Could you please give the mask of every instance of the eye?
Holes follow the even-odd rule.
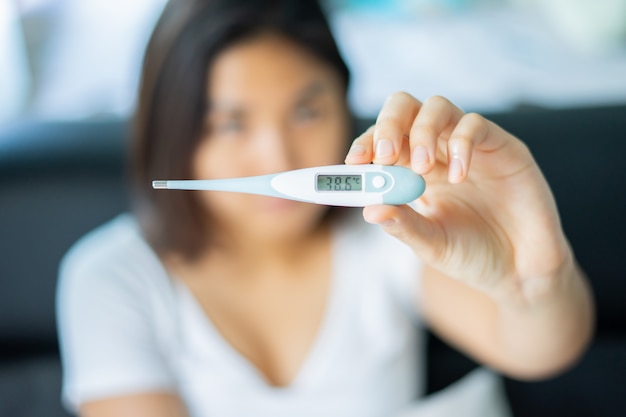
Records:
[[[214,133],[226,135],[231,134],[236,134],[242,132],[244,128],[243,122],[238,118],[233,118],[226,120],[215,123],[213,129]]]
[[[322,116],[322,111],[318,107],[310,105],[304,105],[298,106],[295,110],[294,115],[295,119],[299,121],[307,121],[316,119]]]

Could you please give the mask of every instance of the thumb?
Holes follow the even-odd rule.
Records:
[[[414,209],[407,205],[398,206],[384,205],[374,205],[363,208],[363,217],[368,223],[380,225],[386,232],[402,241],[410,247],[416,255],[420,256],[424,261],[433,261],[441,255],[445,242],[443,231],[432,221],[418,213]]]

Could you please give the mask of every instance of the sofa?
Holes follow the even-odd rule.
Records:
[[[22,120],[0,127],[0,417],[54,417],[69,416],[60,403],[61,369],[56,335],[54,298],[59,260],[72,243],[87,231],[128,209],[125,160],[128,123],[121,118],[70,122]],[[529,108],[486,116],[527,142],[553,189],[566,233],[582,266],[590,278],[597,305],[597,327],[592,346],[575,366],[557,377],[537,382],[522,382],[505,379],[506,391],[515,417],[572,416],[626,417],[626,104],[592,108],[552,109]],[[473,369],[477,365],[430,333],[428,339],[428,392],[438,391]],[[358,126],[366,126],[369,121],[359,121]]]

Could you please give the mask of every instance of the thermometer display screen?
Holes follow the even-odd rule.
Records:
[[[343,191],[362,191],[362,175],[332,175],[318,174],[317,179],[316,190],[324,192]]]

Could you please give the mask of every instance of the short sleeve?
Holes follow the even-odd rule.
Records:
[[[70,251],[61,264],[57,292],[57,318],[64,373],[63,390],[63,400],[67,407],[74,411],[82,403],[92,400],[138,392],[172,390],[174,385],[173,377],[156,335],[156,325],[151,310],[149,288],[142,284],[141,267],[129,267],[128,260],[132,259],[134,264],[141,263],[141,256],[133,256],[133,247],[122,250],[119,242],[109,235],[93,238]]]

